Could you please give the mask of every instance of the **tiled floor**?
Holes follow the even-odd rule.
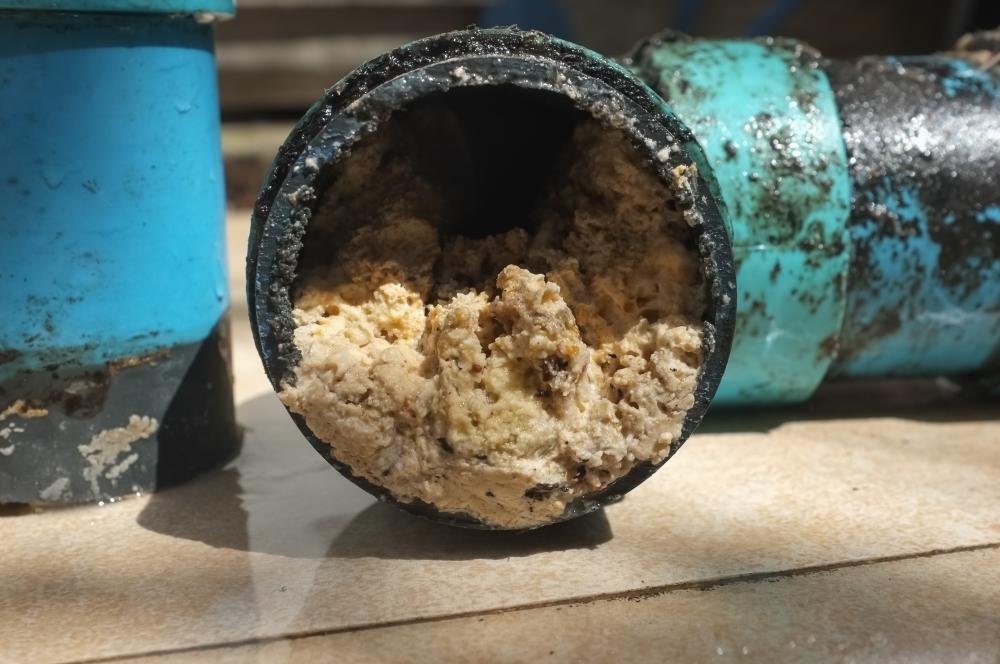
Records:
[[[712,587],[677,589],[650,596],[642,593],[521,610],[274,641],[210,651],[219,662],[268,661],[321,661],[335,653],[339,661],[516,662],[579,661],[662,662],[732,661],[759,662],[801,661],[994,662],[1000,643],[996,611],[1000,596],[1000,551],[989,549],[879,563],[864,563],[831,571],[795,571],[747,581],[735,580]],[[145,664],[173,664],[198,660],[205,650],[168,656],[128,660]]]
[[[238,410],[247,431],[244,453],[229,466],[181,487],[111,505],[28,513],[9,511],[0,520],[0,662],[43,662],[141,658],[145,661],[470,661],[770,661],[1000,661],[1000,407],[996,404],[963,405],[933,383],[834,387],[809,407],[715,414],[674,460],[624,501],[586,519],[523,535],[460,531],[424,522],[374,501],[330,469],[301,438],[264,380],[239,304],[234,307]],[[231,223],[234,255],[242,254],[246,223]]]

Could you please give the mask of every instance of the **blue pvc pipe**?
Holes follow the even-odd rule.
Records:
[[[38,13],[8,14],[0,24],[0,261],[0,301],[5,302],[5,315],[0,321],[0,347],[17,358],[0,366],[0,378],[69,360],[81,364],[99,362],[205,338],[229,304],[225,267],[224,194],[217,93],[211,29],[186,17]]]
[[[161,0],[141,7],[125,0],[0,2],[0,299],[5,309],[0,321],[0,502],[82,502],[148,490],[187,479],[233,455],[240,443],[233,410],[226,317],[229,301],[226,268],[224,192],[217,88],[211,29],[203,13],[231,13],[233,4],[216,0],[195,3]]]
[[[651,39],[634,52],[628,64],[662,95],[703,146],[730,213],[739,302],[733,351],[715,403],[724,404],[795,402],[807,399],[825,377],[1000,374],[1000,86],[997,73],[952,56],[878,57],[824,62],[814,50],[794,40],[696,40],[669,35]]]

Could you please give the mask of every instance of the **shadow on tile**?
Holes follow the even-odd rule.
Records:
[[[356,516],[333,541],[329,550],[329,557],[346,558],[374,557],[382,559],[413,560],[423,559],[440,560],[499,559],[526,556],[542,552],[581,549],[594,549],[613,538],[612,529],[603,509],[579,518],[540,529],[516,533],[467,530],[441,524],[411,515],[396,507],[377,502]]]
[[[152,495],[148,503],[137,517],[137,523],[145,529],[165,535],[201,542],[214,547],[238,550],[249,550],[249,539],[247,529],[248,515],[242,504],[239,471],[234,468],[227,468],[211,472],[185,485],[169,489]]]
[[[836,381],[822,385],[808,402],[785,406],[757,406],[713,407],[698,431],[707,433],[767,432],[789,422],[837,419],[859,419],[891,417],[928,422],[984,421],[997,419],[998,399],[964,392],[955,384],[943,379],[873,379]]]
[[[150,531],[199,542],[216,547],[303,559],[356,558],[453,560],[510,558],[557,550],[592,549],[613,538],[610,525],[602,510],[569,522],[534,531],[515,533],[472,531],[434,523],[374,499],[329,467],[302,437],[274,394],[269,392],[240,404],[237,413],[246,430],[243,455],[227,468],[213,471],[188,483],[155,493],[137,517],[138,524]]]
[[[352,558],[459,560],[482,558],[501,559],[559,550],[592,549],[612,539],[612,528],[603,512],[552,527],[520,534],[470,531],[435,524],[374,500],[334,471],[305,442],[274,394],[269,392],[239,404],[239,420],[248,428],[243,453],[231,467],[208,474],[187,484],[154,494],[137,519],[147,530],[201,542],[211,546],[305,559]],[[790,408],[723,410],[713,412],[701,431],[710,432],[769,431],[788,422],[844,418],[893,417],[926,421],[993,420],[996,416],[996,403],[965,403],[933,381],[879,381],[856,385],[841,383],[824,387],[810,403]]]
[[[253,537],[248,536],[248,515],[241,498],[240,474],[234,467],[212,473],[190,484],[153,495],[136,520],[140,526],[161,534],[200,542],[215,547],[305,559],[324,559],[322,542],[329,542],[325,558],[370,558],[408,560],[450,560],[499,559],[527,556],[540,552],[595,548],[612,539],[611,525],[602,510],[572,521],[533,531],[519,533],[487,532],[462,529],[431,522],[384,503],[373,503],[351,518],[339,513],[315,520],[276,510],[255,517]],[[347,482],[338,476],[327,479],[334,482]]]

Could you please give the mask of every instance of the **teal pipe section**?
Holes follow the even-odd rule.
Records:
[[[728,366],[715,400],[716,404],[793,402],[808,398],[825,376],[834,358],[846,305],[846,281],[850,252],[847,229],[851,198],[848,164],[834,94],[817,54],[795,41],[769,39],[738,41],[696,40],[664,34],[641,44],[626,62],[656,90],[697,137],[716,176],[731,220],[738,295],[736,333]]]
[[[879,376],[955,375],[999,385],[1000,364],[1000,65],[982,53],[1000,53],[1000,44],[982,37],[968,54],[823,60],[818,53],[792,39],[700,40],[665,33],[641,44],[625,62],[657,91],[702,144],[730,213],[739,302],[732,354],[715,402],[719,404],[778,403],[806,400],[824,378]]]

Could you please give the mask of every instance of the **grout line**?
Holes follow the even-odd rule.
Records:
[[[675,583],[637,589],[542,601],[498,608],[476,610],[433,616],[399,619],[390,621],[311,630],[267,637],[250,638],[232,641],[157,650],[140,653],[116,655],[73,661],[67,664],[100,664],[144,657],[159,657],[179,654],[200,652],[339,634],[496,615],[562,606],[577,606],[612,600],[641,600],[681,591],[707,591],[730,585],[812,575],[859,567],[1000,548],[1000,541],[906,554],[901,554],[823,564],[785,570],[744,573],[701,580]]]

